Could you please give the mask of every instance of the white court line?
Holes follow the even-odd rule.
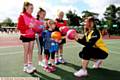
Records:
[[[17,47],[22,47],[22,45],[18,45],[16,46],[10,46],[0,47],[0,49],[3,48],[11,48],[14,47],[12,48]],[[119,42],[105,42],[106,44],[111,45],[113,45],[109,43],[114,43],[112,44],[117,43]],[[67,43],[66,46],[70,44],[68,43]],[[75,45],[74,43],[73,45]],[[117,39],[117,41],[118,41],[118,40]]]
[[[118,50],[119,49],[120,51],[120,48],[113,46],[115,47],[111,46],[113,47],[109,46],[108,45],[108,49],[112,49],[110,48],[114,49],[113,48]]]
[[[0,49],[5,48],[11,48],[18,47],[22,47],[22,45],[18,46],[19,45],[15,46],[10,46],[0,47]]]
[[[7,53],[4,53],[0,54],[0,56],[9,55],[20,54],[21,53],[22,55],[23,51],[17,51],[15,52],[10,52],[6,54]],[[38,51],[36,50],[35,50],[33,51]]]
[[[120,42],[104,42],[107,44],[115,44],[113,45],[118,44],[120,43]]]
[[[14,52],[10,52],[6,54],[6,52],[1,54],[0,55],[1,56],[8,55],[12,55],[20,53],[23,53],[23,51],[18,51]],[[77,46],[74,46],[70,47],[64,47],[66,48],[70,48],[79,47]],[[36,52],[38,50],[33,50]]]
[[[0,54],[0,56],[8,55],[12,55],[20,53],[23,53],[23,51],[17,51],[15,52],[10,52],[6,54],[7,53]]]
[[[109,55],[110,53],[115,54],[119,54],[120,56],[120,53],[116,51],[112,50],[109,50]]]
[[[12,55],[20,53],[23,53],[23,51],[15,51],[17,52],[12,52],[5,54],[7,53],[4,53],[0,54],[0,56],[8,55]],[[110,53],[115,54],[119,54],[119,52],[118,51],[110,50],[109,51]],[[84,46],[75,46],[67,47],[67,44],[66,47],[63,47],[67,49],[69,48],[82,47]],[[33,50],[36,51],[38,50]],[[19,46],[18,45],[18,47],[19,47]],[[118,49],[118,48],[117,47],[117,49]]]

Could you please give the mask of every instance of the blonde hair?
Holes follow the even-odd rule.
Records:
[[[58,17],[60,13],[64,13],[62,10],[58,9],[57,11],[57,15]]]

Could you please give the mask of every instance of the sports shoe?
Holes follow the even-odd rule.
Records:
[[[49,73],[51,73],[52,72],[50,68],[47,66],[48,67],[43,67],[43,71],[44,70]]]
[[[23,67],[23,71],[26,72],[27,70],[27,65]]]
[[[94,69],[96,69],[100,68],[102,61],[103,60],[99,60],[95,61],[95,62],[93,66]]]
[[[61,56],[59,59],[59,63],[60,63],[64,64],[65,62],[65,61]]]
[[[28,65],[27,68],[26,72],[30,74],[34,72],[36,69],[37,68],[33,67],[33,65]]]
[[[51,63],[52,62],[48,61],[48,65],[51,65]]]
[[[80,77],[87,76],[88,75],[87,70],[80,69],[80,70],[74,73],[74,74],[76,77]]]
[[[59,60],[57,59],[55,59],[55,63],[56,65],[59,64]]]
[[[51,67],[50,65],[50,68],[52,72],[56,71],[56,66],[52,65]]]
[[[41,61],[37,64],[43,67],[45,64],[43,61]]]

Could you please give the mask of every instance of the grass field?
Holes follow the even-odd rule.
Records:
[[[27,74],[22,71],[23,67],[23,50],[22,46],[4,47],[0,47],[0,77],[33,77],[40,77],[41,80],[120,80],[120,47],[120,40],[105,40],[106,44],[107,44],[110,51],[109,53],[109,57],[106,59],[104,64],[102,68],[103,69],[96,70],[92,69],[92,62],[90,62],[88,70],[89,74],[89,77],[84,78],[80,79],[81,78],[77,78],[72,74],[81,67],[81,60],[78,55],[79,51],[82,49],[82,45],[79,44],[75,42],[71,42],[67,43],[64,47],[64,56],[66,60],[68,63],[64,65],[61,64],[57,66],[57,71],[53,73],[48,73],[42,70],[42,67],[37,65],[37,49],[35,46],[34,51],[33,60],[34,64],[38,71],[38,73],[30,75],[31,74]]]

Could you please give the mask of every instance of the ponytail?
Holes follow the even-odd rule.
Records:
[[[28,2],[24,2],[23,8],[23,12],[26,12],[26,7],[27,7],[31,5],[33,5],[33,4]]]

